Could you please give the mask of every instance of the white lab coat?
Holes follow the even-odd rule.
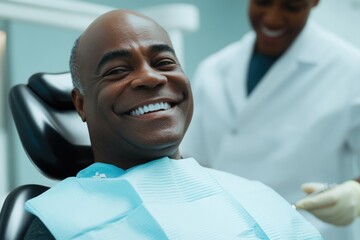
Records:
[[[273,188],[290,202],[295,202],[305,196],[300,189],[301,184],[310,181],[333,183],[340,183],[353,177],[360,175],[357,166],[360,154],[360,51],[322,29],[314,23],[309,22],[297,39],[283,56],[275,63],[249,97],[246,94],[246,80],[249,62],[256,35],[252,32],[246,34],[243,38],[211,56],[200,65],[192,83],[195,102],[195,110],[193,120],[181,146],[182,154],[194,156],[202,164],[209,167],[233,173],[249,179],[259,180]],[[349,228],[337,228],[321,222],[305,213],[306,217],[320,230],[326,239],[352,239],[349,234]]]

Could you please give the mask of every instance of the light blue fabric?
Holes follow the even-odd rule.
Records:
[[[26,209],[39,217],[57,239],[129,239],[133,240],[154,239],[158,240],[165,239],[202,239],[206,240],[231,239],[322,239],[316,230],[295,211],[276,193],[264,185],[221,172],[201,167],[194,159],[172,160],[168,158],[163,158],[129,169],[125,171],[109,164],[96,163],[80,172],[76,177],[66,179],[38,197],[27,202]]]

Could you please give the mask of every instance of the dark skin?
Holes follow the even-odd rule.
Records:
[[[305,25],[312,9],[317,6],[320,0],[249,0],[248,14],[249,16],[250,22],[257,36],[256,41],[255,50],[262,54],[274,56],[278,56],[285,52],[301,32]]]
[[[181,158],[178,147],[191,121],[193,106],[191,90],[189,82],[183,71],[175,54],[170,40],[165,30],[152,20],[135,12],[120,10],[116,10],[108,13],[95,20],[81,36],[76,60],[80,68],[80,78],[85,90],[84,96],[77,88],[72,91],[72,96],[74,104],[83,121],[87,123],[94,155],[96,162],[102,162],[112,164],[125,169],[156,159],[166,156],[175,159]]]

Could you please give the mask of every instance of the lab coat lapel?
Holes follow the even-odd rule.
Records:
[[[266,73],[264,77],[249,97],[248,105],[252,105],[263,101],[267,99],[278,91],[282,91],[284,84],[290,79],[292,74],[296,71],[299,66],[297,61],[295,61],[290,57],[285,55],[278,59],[274,64],[270,70]]]
[[[240,50],[235,53],[236,54],[240,53],[243,55],[234,57],[232,62],[228,69],[227,76],[223,77],[225,82],[224,87],[225,96],[228,96],[228,101],[232,110],[232,112],[236,115],[240,114],[245,107],[248,99],[246,91],[246,81],[248,70],[249,61],[251,56],[255,40],[255,35],[252,31],[244,37],[242,46]]]
[[[267,105],[264,103],[271,101],[271,98],[276,95],[281,94],[281,91],[285,91],[286,86],[291,83],[292,76],[300,71],[305,71],[309,67],[314,67],[319,60],[314,57],[316,49],[312,48],[311,41],[311,23],[308,24],[308,25],[293,44],[284,55],[279,58],[265,75],[262,80],[249,97],[246,107],[256,111],[258,105]]]

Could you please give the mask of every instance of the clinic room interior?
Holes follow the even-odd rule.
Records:
[[[61,73],[69,71],[69,56],[75,40],[87,27],[91,22],[103,13],[119,8],[138,11],[153,18],[165,28],[172,40],[175,51],[184,71],[191,83],[195,77],[199,65],[204,59],[228,45],[242,38],[247,32],[251,31],[251,23],[248,18],[248,2],[253,0],[149,0],[128,0],[122,1],[112,0],[0,0],[0,208],[9,194],[18,187],[29,184],[37,184],[51,187],[59,181],[44,174],[31,160],[22,143],[11,112],[9,101],[9,92],[15,86],[21,84],[27,84],[30,77],[36,73]],[[318,6],[312,10],[309,19],[315,22],[328,31],[344,39],[351,44],[360,48],[360,0],[320,0]],[[355,220],[351,225],[352,236],[358,236],[352,239],[360,239],[360,220]],[[358,165],[352,168],[352,176],[360,176],[360,159],[358,159]],[[272,2],[277,0],[264,0],[263,2]]]

